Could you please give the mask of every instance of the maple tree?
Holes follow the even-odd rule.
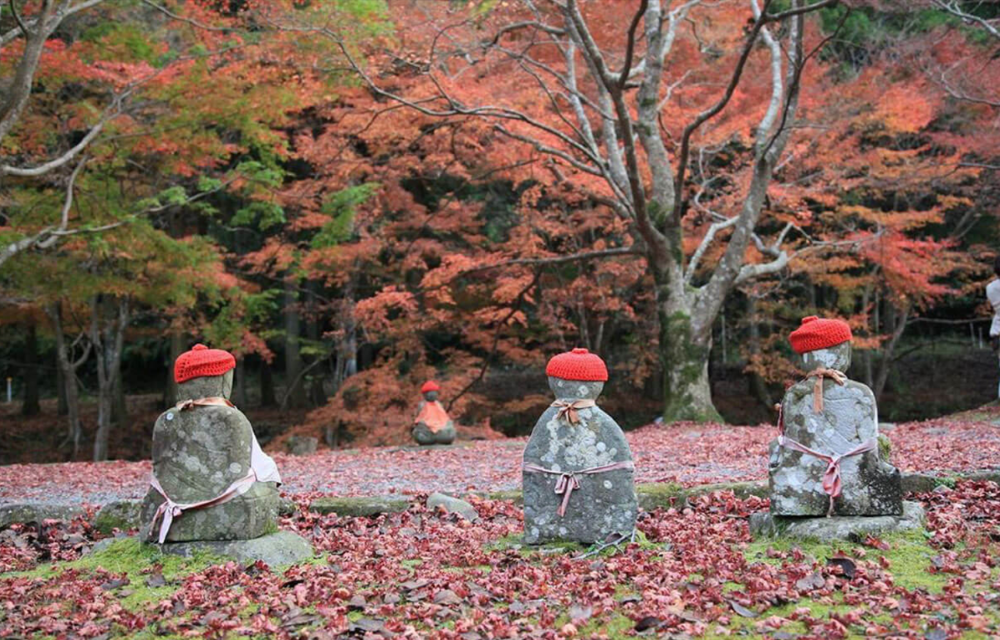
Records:
[[[852,321],[861,362],[859,372],[880,398],[885,388],[903,333],[929,311],[979,298],[991,251],[986,245],[996,224],[997,202],[987,189],[997,167],[992,162],[996,130],[990,124],[996,112],[987,105],[965,100],[941,80],[941,69],[949,68],[952,82],[990,87],[991,69],[969,74],[969,65],[996,46],[983,46],[974,33],[926,10],[912,23],[895,16],[899,24],[882,29],[893,38],[891,45],[874,46],[861,26],[852,30],[853,46],[867,50],[867,58],[846,68],[852,82],[837,81],[838,99],[813,106],[826,122],[850,124],[828,127],[793,152],[800,160],[786,171],[787,182],[771,192],[772,201],[820,244],[799,252],[786,280],[761,283],[748,293],[775,315],[772,324],[794,327],[799,312],[789,302],[822,312],[819,299]],[[783,363],[788,352],[777,333],[769,346],[751,357],[751,371],[785,382],[797,374]]]
[[[835,313],[849,318],[857,332],[861,377],[879,392],[888,385],[906,328],[929,315],[957,316],[978,293],[997,201],[988,188],[994,160],[991,12],[928,1],[915,10],[884,1],[845,6],[731,3],[586,3],[570,5],[513,2],[464,5],[351,2],[293,3],[103,2],[82,7],[46,37],[27,102],[1,144],[6,166],[37,167],[72,150],[95,126],[101,128],[74,156],[42,175],[4,176],[2,245],[31,244],[3,264],[4,321],[23,326],[39,318],[43,349],[51,349],[63,377],[97,379],[84,297],[33,299],[18,273],[53,259],[73,262],[91,241],[77,237],[106,235],[112,244],[132,242],[124,227],[143,220],[171,240],[208,239],[194,295],[154,308],[140,302],[125,339],[149,340],[165,363],[199,339],[231,349],[238,356],[237,399],[248,402],[247,377],[260,375],[262,401],[318,408],[298,430],[338,443],[401,443],[423,378],[442,377],[451,411],[471,436],[512,430],[547,399],[543,393],[512,395],[502,388],[506,378],[538,370],[551,353],[582,345],[602,355],[613,370],[614,399],[663,398],[665,419],[713,416],[708,371],[714,342],[738,340],[762,401],[796,374],[783,338],[805,312]],[[21,61],[24,40],[10,11],[2,14],[4,63]],[[123,182],[114,207],[94,216],[97,176]],[[28,27],[44,3],[14,4]],[[81,441],[81,420],[70,418],[70,440]],[[172,37],[152,45],[143,35],[168,31]]]
[[[770,2],[738,8],[701,7],[697,1],[666,9],[658,2],[642,2],[627,26],[617,20],[620,8],[613,3],[583,6],[571,2],[538,8],[532,3],[509,3],[459,19],[447,13],[428,15],[405,51],[371,55],[365,65],[344,51],[368,87],[379,96],[432,117],[485,120],[483,129],[544,155],[556,178],[614,212],[628,230],[626,246],[601,249],[582,258],[638,253],[645,258],[659,319],[658,348],[664,383],[664,419],[715,417],[706,371],[713,324],[729,292],[744,281],[785,268],[789,257],[778,241],[758,244],[773,260],[764,263],[746,262],[769,186],[796,119],[803,71],[807,62],[805,15],[829,3],[799,4],[777,12]],[[752,126],[745,162],[727,168],[735,195],[725,213],[715,213],[690,261],[685,260],[685,223],[708,184],[721,176],[701,175],[701,189],[692,188],[687,176],[697,174],[692,162],[705,150],[733,139]],[[400,61],[425,80],[413,93],[402,94],[377,79],[377,68]],[[729,230],[724,252],[710,271],[699,260],[724,230]],[[698,46],[699,38],[711,40],[712,46]],[[688,23],[708,28],[700,34]],[[684,83],[694,73],[701,82]],[[722,84],[720,92],[705,89]],[[428,51],[416,49],[426,41]]]

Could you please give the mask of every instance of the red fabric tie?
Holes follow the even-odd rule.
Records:
[[[565,420],[572,425],[577,425],[580,421],[578,409],[588,408],[596,406],[596,402],[591,399],[580,399],[572,401],[558,400],[552,403],[551,407],[557,407],[559,410],[557,414],[557,419]]]
[[[847,452],[839,455],[830,455],[815,451],[784,435],[785,429],[782,404],[777,404],[778,416],[777,425],[779,430],[778,443],[779,447],[786,447],[817,458],[826,462],[828,466],[823,476],[822,485],[824,492],[829,495],[829,504],[827,516],[832,516],[835,508],[835,499],[841,495],[842,489],[841,462],[845,458],[877,449],[878,443],[876,438],[869,439]],[[818,414],[823,412],[823,389],[822,382],[825,377],[831,379],[840,385],[844,385],[847,379],[843,373],[833,369],[817,368],[806,377],[816,377],[816,382],[814,388],[814,409]]]
[[[836,498],[841,495],[842,489],[841,463],[844,458],[850,457],[876,449],[878,444],[877,439],[873,438],[862,443],[844,454],[830,455],[815,451],[781,434],[777,437],[779,446],[786,447],[817,458],[827,462],[828,466],[823,476],[822,485],[824,492],[829,495],[829,501],[828,516],[833,515]]]
[[[257,480],[256,472],[252,469],[247,475],[235,481],[224,491],[220,495],[208,500],[192,503],[177,503],[170,499],[155,476],[151,477],[150,484],[164,498],[164,502],[159,506],[152,520],[150,531],[151,536],[157,521],[162,519],[158,534],[158,543],[163,544],[168,534],[174,518],[178,517],[186,511],[201,509],[225,503],[246,492]]]
[[[615,470],[633,470],[635,464],[631,461],[627,460],[572,472],[560,472],[529,463],[523,464],[523,470],[528,473],[541,473],[559,476],[555,484],[554,493],[563,496],[561,504],[557,512],[560,517],[564,516],[573,491],[580,488],[578,476],[597,474]]]
[[[807,378],[815,378],[813,398],[813,408],[816,413],[822,413],[824,409],[823,390],[823,379],[829,379],[842,386],[846,383],[847,379],[845,374],[836,370],[819,367],[807,374]]]

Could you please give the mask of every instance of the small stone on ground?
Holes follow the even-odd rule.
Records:
[[[0,529],[4,528],[16,523],[41,522],[45,520],[55,520],[68,521],[85,513],[83,509],[77,506],[40,503],[17,503],[13,504],[0,506]]]
[[[314,512],[322,514],[336,513],[341,516],[368,517],[385,513],[397,513],[405,511],[409,508],[409,500],[403,497],[383,496],[374,496],[370,497],[324,497],[313,500],[309,509]]]
[[[110,535],[116,528],[122,531],[138,528],[141,524],[141,502],[137,500],[121,500],[105,504],[96,515],[93,523],[96,529],[106,535]]]
[[[434,510],[441,506],[449,514],[454,513],[469,521],[476,521],[479,517],[478,512],[469,502],[440,493],[432,493],[427,500],[427,508]]]

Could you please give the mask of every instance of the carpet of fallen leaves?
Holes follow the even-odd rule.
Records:
[[[346,496],[507,490],[519,487],[524,438],[493,441],[476,441],[442,449],[376,448],[342,451],[324,450],[309,456],[298,457],[275,453],[284,482],[283,491],[290,495],[315,492]],[[679,482],[685,485],[763,479],[766,474],[767,445],[776,435],[772,427],[741,427],[714,425],[648,426],[627,433],[635,459],[637,482]],[[102,463],[72,463],[41,465],[12,465],[0,467],[0,504],[21,502],[26,500],[97,505],[116,499],[141,498],[147,489],[150,462],[110,462]],[[988,469],[1000,465],[1000,429],[990,423],[936,420],[899,425],[886,432],[893,444],[892,462],[903,471],[934,473]]]
[[[278,458],[290,492],[301,508],[280,525],[308,537],[319,553],[315,560],[277,573],[263,564],[199,566],[180,576],[165,578],[157,563],[130,574],[73,565],[101,536],[82,519],[15,526],[0,532],[0,573],[66,566],[66,571],[0,575],[0,637],[206,636],[463,638],[514,637],[745,636],[838,638],[853,635],[930,638],[995,637],[1000,633],[1000,488],[996,483],[967,481],[917,497],[928,511],[926,535],[823,547],[752,542],[748,529],[748,514],[766,508],[767,501],[718,492],[641,516],[640,539],[616,552],[584,556],[583,550],[524,549],[516,542],[522,526],[521,510],[510,502],[472,499],[481,517],[476,523],[425,509],[417,499],[407,512],[370,518],[347,518],[308,512],[307,502],[318,493],[353,495],[398,491],[420,495],[431,490],[498,490],[517,486],[521,440],[430,450],[381,449]],[[764,477],[764,451],[773,429],[691,426],[679,428],[649,427],[629,433],[641,481],[677,481],[689,484]],[[110,463],[0,467],[0,498],[10,502],[45,496],[57,501],[140,495],[149,469],[145,464]],[[1000,430],[988,423],[931,421],[892,428],[893,461],[904,470],[937,471],[996,467]],[[156,588],[153,599],[129,602],[129,595],[142,588]]]
[[[756,497],[741,501],[728,492],[716,492],[689,503],[643,515],[639,527],[645,539],[610,555],[523,549],[511,542],[521,529],[521,512],[511,502],[475,500],[481,519],[474,524],[415,504],[408,512],[372,518],[344,518],[299,511],[281,524],[309,538],[321,553],[316,560],[277,573],[262,564],[243,566],[232,561],[166,580],[155,563],[139,574],[71,568],[58,575],[0,577],[0,637],[200,636],[430,638],[658,636],[746,636],[838,638],[854,635],[953,639],[974,631],[985,637],[1000,633],[1000,576],[997,569],[1000,534],[1000,488],[996,483],[963,481],[956,488],[917,496],[928,510],[927,539],[919,541],[926,553],[914,561],[927,576],[937,576],[939,588],[915,588],[895,572],[893,548],[900,541],[870,538],[862,545],[842,544],[826,559],[807,547],[752,544],[746,517],[767,504]],[[80,519],[67,525],[53,522],[8,529],[0,540],[0,569],[27,569],[39,562],[71,560],[93,543],[95,532]],[[166,587],[163,595],[129,608],[122,602],[141,582],[148,587]]]

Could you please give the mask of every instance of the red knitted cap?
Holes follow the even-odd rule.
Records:
[[[815,316],[809,316],[801,319],[801,326],[790,334],[789,339],[792,347],[797,353],[802,354],[820,349],[827,348],[852,340],[851,329],[847,323],[838,319],[821,319]]]
[[[195,378],[217,376],[221,375],[236,367],[236,362],[234,356],[226,351],[218,349],[210,349],[202,344],[197,344],[190,350],[180,355],[175,362],[174,371],[174,378],[178,384]]]
[[[546,368],[546,375],[568,380],[583,381],[599,381],[604,382],[608,380],[608,373],[604,361],[598,356],[583,348],[576,348],[570,352],[559,354],[550,359]]]
[[[420,390],[421,393],[426,393],[434,391],[440,391],[440,387],[435,381],[431,380],[423,384]]]

